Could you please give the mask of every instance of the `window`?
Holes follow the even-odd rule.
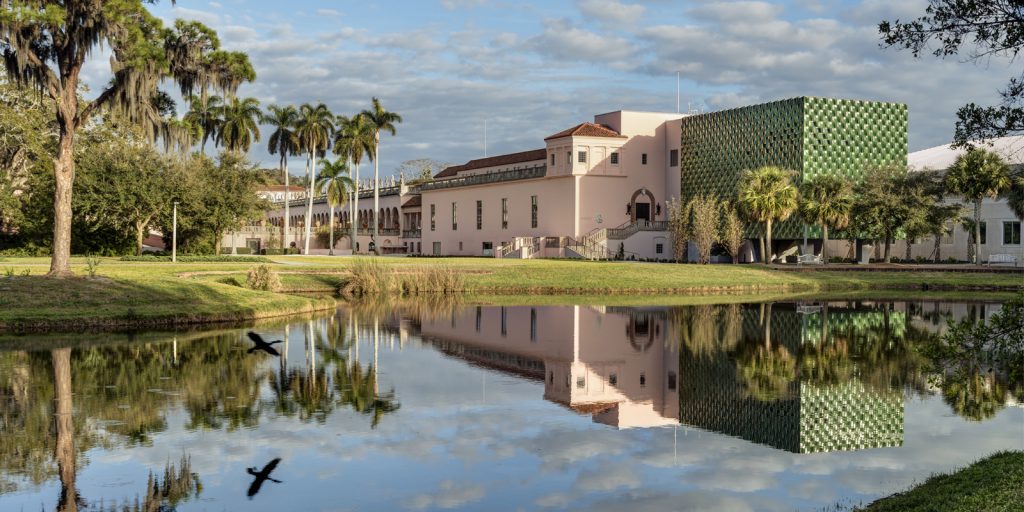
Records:
[[[669,157],[669,167],[677,167],[679,164],[679,149],[671,149]]]
[[[493,242],[482,242],[482,250],[483,256],[488,257],[493,256]]]
[[[987,244],[987,222],[983,220],[980,224],[980,244],[983,245]]]
[[[586,163],[587,161],[587,153],[584,149],[584,151],[578,151],[578,157],[577,159],[579,163]]]
[[[576,387],[580,389],[586,388],[585,387],[586,383],[585,376],[578,376],[576,382]]]
[[[535,308],[531,308],[530,313],[530,340],[535,342],[537,338],[537,313]]]
[[[641,161],[642,165],[647,165],[648,161],[648,155],[645,153],[644,152],[641,156]]]
[[[430,204],[430,230],[435,232],[436,228],[436,208],[435,204]]]
[[[617,385],[617,374],[614,373],[610,373],[608,378],[609,384],[613,386]]]
[[[567,157],[567,163],[570,167],[572,164],[572,158],[571,151],[569,151],[566,153]]]
[[[639,380],[641,388],[645,387],[646,385],[646,377],[645,373],[641,372]]]
[[[534,195],[531,198],[531,228],[538,228],[538,196]]]
[[[441,255],[441,242],[433,242],[433,255],[437,256]]]
[[[502,198],[502,229],[508,229],[508,198]]]
[[[655,248],[656,250],[656,254],[662,254],[663,252],[663,244],[661,243],[657,243]]]
[[[556,156],[553,152],[550,156],[551,165],[553,166],[556,165]]]
[[[482,306],[476,306],[475,326],[476,332],[480,332],[482,325]]]
[[[507,311],[505,307],[501,307],[500,312],[500,318],[501,336],[507,336],[508,331],[507,330]]]
[[[612,152],[610,155],[610,163],[613,165],[618,165],[619,163],[619,153],[617,152]]]
[[[463,242],[461,241],[459,241],[459,250],[460,252],[463,251]]]
[[[1021,245],[1021,222],[1017,221],[1005,221],[1003,224],[1003,245]]]
[[[673,391],[676,390],[677,384],[677,376],[675,372],[669,372],[667,380],[668,389]]]
[[[481,200],[476,200],[476,229],[481,231],[482,227],[482,215],[483,209]]]
[[[452,205],[452,229],[453,231],[457,230],[458,225],[457,222],[457,203],[453,202]]]

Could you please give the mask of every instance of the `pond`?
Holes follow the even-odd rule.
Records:
[[[969,389],[936,387],[914,346],[946,329],[948,319],[987,317],[999,309],[996,303],[837,300],[669,307],[503,306],[439,303],[363,304],[320,316],[296,318],[236,330],[92,336],[38,343],[45,351],[0,349],[0,510],[676,510],[810,510],[868,502],[1002,449],[1024,449],[1024,410],[1002,383],[986,381]],[[282,343],[256,347],[247,333]]]

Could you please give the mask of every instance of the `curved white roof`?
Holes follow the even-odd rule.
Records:
[[[908,154],[908,167],[913,170],[922,170],[926,169],[937,170],[945,170],[952,166],[957,157],[966,151],[962,149],[951,149],[948,144],[915,152]],[[976,145],[1001,154],[1009,165],[1024,165],[1024,136],[1009,136],[990,140],[984,143],[976,143]]]

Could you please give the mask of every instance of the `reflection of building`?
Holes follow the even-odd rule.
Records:
[[[480,365],[543,381],[545,385],[545,398],[579,412],[592,414],[595,421],[620,428],[660,426],[678,424],[678,357],[668,336],[665,309],[612,309],[580,307],[506,307],[479,306],[460,309],[450,318],[421,319],[420,326],[423,338],[446,353]]]
[[[874,388],[851,376],[841,377],[841,370],[856,364],[847,352],[820,351],[815,343],[832,344],[838,333],[857,332],[848,342],[856,344],[861,337],[884,336],[885,343],[891,341],[888,331],[857,328],[895,322],[890,311],[872,309],[856,310],[833,306],[805,318],[795,308],[777,304],[765,313],[770,320],[771,351],[761,351],[766,342],[759,312],[754,306],[742,308],[744,339],[736,351],[695,354],[685,349],[680,352],[680,414],[683,423],[797,453],[806,453],[900,446],[903,438],[903,404],[901,391]],[[773,396],[751,390],[754,385],[772,380],[780,392]],[[821,314],[836,320],[827,327],[828,337],[808,336],[812,332],[821,333]],[[791,373],[776,371],[759,381],[756,376],[765,369],[789,368]],[[820,367],[835,364],[840,370]]]

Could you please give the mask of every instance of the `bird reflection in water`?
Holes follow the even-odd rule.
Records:
[[[264,341],[262,337],[256,333],[250,331],[246,334],[255,345],[247,351],[250,355],[258,350],[260,350],[274,356],[280,356],[279,352],[271,345],[283,343],[282,339],[269,342]]]
[[[275,458],[263,467],[261,471],[256,471],[256,467],[247,468],[247,473],[255,477],[254,481],[252,483],[248,488],[247,495],[250,499],[256,495],[260,490],[263,484],[268,480],[277,483],[283,483],[280,481],[270,477],[270,475],[281,461],[281,458]]]

